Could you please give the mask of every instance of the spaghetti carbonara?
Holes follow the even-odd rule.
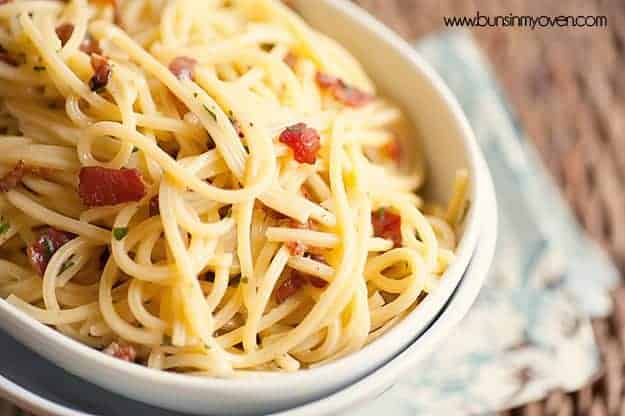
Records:
[[[362,348],[413,310],[436,284],[453,258],[457,229],[466,209],[467,174],[459,172],[452,199],[446,208],[422,201],[416,193],[424,180],[424,162],[401,151],[415,138],[398,108],[375,94],[374,87],[354,58],[331,39],[309,28],[294,11],[276,0],[72,0],[68,1],[2,0],[0,10],[0,296],[35,319],[72,338],[118,358],[165,370],[224,377],[255,371],[289,371],[321,365]]]

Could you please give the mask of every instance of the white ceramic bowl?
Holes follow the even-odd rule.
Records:
[[[405,348],[429,326],[456,288],[469,262],[479,236],[485,201],[486,169],[471,130],[456,101],[442,81],[408,44],[361,9],[344,0],[293,1],[310,25],[340,41],[358,58],[384,94],[401,104],[421,133],[429,171],[427,191],[430,197],[443,201],[449,198],[454,176],[458,169],[467,169],[470,175],[471,190],[470,194],[471,204],[455,260],[442,278],[440,286],[412,313],[386,334],[360,351],[319,368],[292,373],[232,380],[198,378],[157,371],[121,362],[78,343],[34,321],[5,302],[0,300],[0,326],[21,342],[72,373],[110,390],[137,400],[175,410],[198,413],[239,415],[265,413],[290,408],[328,395],[374,371]]]
[[[0,361],[0,396],[11,401],[37,415],[75,416],[140,414],[154,416],[173,416],[173,414],[163,410],[121,397],[71,376],[64,371],[32,353],[0,332],[0,340],[6,360]],[[358,407],[359,413],[368,414],[367,401],[373,400],[405,373],[414,370],[414,364],[426,359],[436,345],[446,337],[464,316],[477,295],[489,268],[494,251],[497,224],[494,197],[485,212],[490,220],[485,223],[477,246],[470,263],[461,282],[439,315],[424,334],[393,359],[374,372],[353,384],[327,397],[278,414],[273,416],[318,416],[334,414],[345,409]],[[407,407],[406,414],[412,414]],[[60,385],[57,380],[64,380]]]

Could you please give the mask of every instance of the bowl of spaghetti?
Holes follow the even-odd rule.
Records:
[[[75,374],[129,397],[177,410],[201,413],[240,414],[280,410],[329,394],[375,370],[421,336],[449,299],[466,269],[479,236],[486,169],[467,122],[441,79],[401,40],[357,7],[338,0],[281,2],[273,0],[237,0],[29,1],[6,1],[0,7],[0,252],[0,325],[27,346]]]

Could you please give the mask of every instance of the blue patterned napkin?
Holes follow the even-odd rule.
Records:
[[[460,102],[476,134],[493,176],[499,207],[499,235],[495,260],[485,286],[469,314],[431,359],[417,368],[374,402],[358,411],[358,415],[445,415],[486,414],[539,399],[554,389],[575,390],[584,385],[598,370],[599,358],[590,323],[590,317],[607,315],[611,308],[609,291],[617,281],[617,272],[601,251],[585,237],[542,165],[533,147],[516,124],[490,68],[467,31],[443,33],[421,41],[416,48],[435,68],[445,80]]]

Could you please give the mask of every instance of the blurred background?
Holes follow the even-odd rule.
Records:
[[[481,15],[606,15],[608,20],[608,28],[549,28],[481,27],[469,29],[491,63],[522,129],[526,132],[588,234],[607,251],[623,275],[625,268],[625,81],[625,0],[575,0],[561,1],[525,0],[352,0],[373,14],[412,43],[425,36],[444,30],[443,16],[474,16],[478,10]],[[508,415],[625,415],[625,289],[622,285],[613,292],[614,309],[609,319],[594,319],[593,327],[602,358],[602,369],[593,382],[572,395],[554,391],[546,400],[502,413]]]

